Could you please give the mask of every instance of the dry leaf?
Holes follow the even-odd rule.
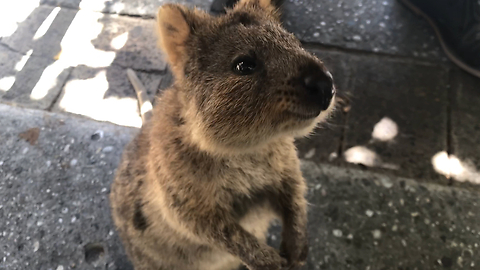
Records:
[[[40,130],[39,128],[32,128],[28,130],[19,134],[19,137],[23,139],[24,139],[32,145],[35,145],[37,142],[39,136]]]

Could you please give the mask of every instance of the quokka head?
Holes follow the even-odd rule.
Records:
[[[325,119],[334,107],[335,89],[332,76],[320,60],[303,48],[299,40],[281,26],[279,13],[270,0],[241,0],[235,7],[222,16],[214,17],[202,11],[175,4],[166,4],[159,9],[158,20],[159,44],[166,54],[175,78],[175,83],[185,94],[189,115],[188,119],[194,122],[192,132],[202,147],[224,151],[243,151],[258,147],[280,136],[303,136],[309,134],[317,124]]]

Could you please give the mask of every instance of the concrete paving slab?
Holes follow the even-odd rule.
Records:
[[[129,67],[134,69],[154,72],[159,73],[163,72],[166,68],[166,62],[162,52],[157,46],[157,38],[155,21],[136,18],[131,18],[123,16],[104,15],[96,21],[101,24],[103,28],[96,38],[92,39],[91,43],[97,50],[106,51],[112,51],[116,53],[113,63],[125,67]]]
[[[443,184],[447,180],[435,172],[431,159],[440,152],[447,151],[447,98],[448,70],[440,66],[422,65],[417,63],[389,60],[379,57],[360,57],[351,63],[357,65],[355,77],[351,111],[349,112],[346,133],[344,158],[348,161],[374,167],[380,167],[387,170],[396,175],[409,177],[417,179],[431,179]]]
[[[302,41],[310,43],[319,43],[325,45],[372,52],[379,52],[389,54],[423,58],[435,61],[446,60],[433,31],[424,20],[416,16],[395,0],[370,1],[366,0],[342,1],[329,0],[325,1],[311,0],[286,0],[283,5],[284,23],[286,28],[297,35]],[[109,1],[87,0],[82,1],[76,0],[42,0],[44,4],[72,7],[79,5],[82,9],[139,16],[155,17],[158,6],[168,2],[175,2],[198,7],[205,10],[209,10],[212,0],[176,0],[172,1],[160,0],[113,0]]]
[[[0,101],[38,109],[48,109],[61,91],[62,87],[70,72],[70,67],[61,61],[56,61],[52,58],[48,58],[18,53],[4,46],[0,46],[0,56],[2,63],[0,66]]]
[[[63,7],[71,9],[78,9],[80,4],[83,0],[40,0],[40,4],[42,5],[55,6]],[[102,1],[98,1],[98,2],[102,2],[103,3]]]
[[[296,34],[302,41],[359,50],[397,55],[425,58],[437,60],[443,56],[439,44],[434,36],[434,32],[430,28],[426,22],[414,15],[395,0],[385,0],[371,1],[367,0],[339,1],[330,0],[326,1],[308,0],[287,0],[284,6],[284,20],[286,28]]]
[[[112,229],[107,198],[111,179],[120,157],[123,147],[136,133],[135,129],[97,122],[78,117],[53,114],[42,111],[20,109],[0,104],[0,146],[0,221],[0,243],[0,269],[123,269],[113,264],[127,265],[116,235]],[[18,135],[35,128],[39,129],[38,140],[33,140],[33,145]],[[96,268],[93,264],[103,264]]]
[[[78,10],[56,8],[48,6],[39,6],[33,10],[31,14],[23,22],[19,23],[18,27],[15,32],[11,35],[3,38],[1,42],[18,51],[24,54],[30,53],[31,55],[44,57],[54,59],[61,52],[61,41],[75,17]]]
[[[313,270],[320,269],[369,269],[373,270],[390,269],[476,269],[480,262],[477,255],[480,243],[479,208],[480,200],[477,193],[471,193],[466,190],[443,187],[431,184],[420,184],[415,181],[355,170],[343,169],[326,165],[319,166],[313,163],[304,161],[302,165],[304,175],[309,182],[308,198],[311,204],[309,215],[310,254],[307,265],[303,269]]]
[[[195,6],[204,10],[208,10],[213,0],[137,0],[40,0],[41,5],[60,6],[70,8],[80,8],[85,10],[89,10],[108,13],[121,14],[148,17],[153,18],[156,14],[158,7],[165,3],[173,2],[180,3],[193,7]]]
[[[135,127],[141,127],[141,120],[138,109],[138,102],[136,94],[127,76],[124,68],[117,65],[113,65],[106,68],[94,68],[86,66],[77,66],[72,72],[62,91],[62,92],[53,108],[54,111],[60,111],[83,115],[99,121],[106,121],[120,125]],[[163,79],[163,75],[140,72],[138,70],[136,73],[146,88],[152,100]]]
[[[453,156],[450,157],[451,170],[450,173],[453,179],[462,182],[471,182],[475,184],[480,184],[480,135],[480,106],[480,79],[472,76],[458,69],[454,69],[450,85],[454,97],[452,100],[452,111],[451,120]]]
[[[72,68],[78,66],[88,66],[94,68],[105,68],[111,65],[121,66],[158,74],[163,74],[166,68],[166,63],[161,52],[157,47],[154,21],[136,18],[120,17],[97,12],[40,6],[21,24],[13,35],[3,38],[0,45],[0,56],[5,60],[0,68],[0,95],[3,101],[32,108],[47,109],[51,107],[58,96]],[[47,20],[52,23],[44,27]],[[44,33],[37,39],[39,32]]]
[[[0,223],[0,269],[132,269],[125,256],[111,222],[108,201],[109,187],[123,147],[138,130],[67,115],[17,108],[0,104],[0,145],[0,220],[5,221]],[[313,270],[320,269],[473,269],[480,264],[478,255],[480,240],[479,204],[480,199],[477,193],[462,189],[443,187],[432,184],[420,184],[412,180],[352,169],[317,164],[303,160],[302,169],[308,182],[308,198],[311,203],[309,214],[310,255],[305,269]],[[274,226],[268,242],[275,246],[279,244],[278,226]]]
[[[23,54],[12,50],[7,46],[0,44],[0,99],[4,95],[10,90],[13,85],[15,81],[15,76],[17,72],[15,68],[18,62],[20,62],[23,56]]]
[[[45,6],[39,6],[25,21],[21,23],[16,31],[11,36],[2,38],[2,42],[17,51],[26,54],[30,51],[32,55],[65,61],[70,66],[82,65],[82,64],[96,67],[109,65],[113,62],[120,65],[143,70],[163,71],[166,65],[161,52],[157,47],[157,39],[154,21],[100,13],[91,11]]]

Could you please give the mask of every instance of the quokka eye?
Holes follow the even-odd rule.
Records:
[[[232,67],[234,72],[239,75],[249,75],[255,72],[257,67],[257,63],[255,59],[253,57],[247,56],[241,56],[236,59],[233,63]]]

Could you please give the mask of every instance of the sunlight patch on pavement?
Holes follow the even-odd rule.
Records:
[[[4,91],[5,92],[9,91],[11,87],[12,87],[15,82],[15,76],[9,76],[0,79],[0,91]]]
[[[70,26],[61,41],[61,51],[56,58],[58,60],[46,68],[43,72],[39,80],[31,92],[30,97],[35,100],[39,100],[48,95],[49,91],[56,86],[58,76],[66,69],[80,65],[84,65],[92,67],[105,67],[110,65],[114,60],[116,53],[96,49],[92,43],[92,40],[96,39],[101,32],[104,26],[98,20],[102,18],[103,14],[94,12],[84,11],[78,11]]]
[[[124,33],[119,35],[112,39],[111,43],[111,47],[117,50],[118,50],[124,47],[128,39],[129,33],[127,32]]]
[[[373,151],[363,146],[356,146],[349,149],[345,152],[345,160],[350,163],[358,164],[362,164],[369,167],[373,167],[377,166],[380,162],[377,154]]]
[[[471,162],[466,161],[462,161],[454,155],[448,155],[448,153],[444,151],[438,153],[432,157],[432,164],[436,172],[445,176],[453,179],[460,182],[469,182],[477,184],[480,184],[480,173]]]
[[[32,90],[31,95],[30,93],[30,98],[34,100],[39,100],[44,98],[49,92],[52,89],[56,86],[58,82],[58,78],[63,71],[69,67],[64,61],[59,60],[46,67],[42,73],[41,77]]]
[[[92,43],[92,40],[96,39],[101,32],[104,26],[104,25],[98,21],[103,17],[102,13],[86,11],[81,10],[76,15],[61,42],[62,51],[61,52],[60,58],[71,66],[84,65],[91,67],[105,67],[110,65],[113,61],[116,55],[116,53],[112,51],[105,51],[96,49]]]
[[[370,149],[365,146],[357,145],[346,150],[343,155],[345,160],[346,161],[353,164],[360,164],[369,167],[377,167],[386,169],[397,170],[400,168],[399,165],[384,162],[380,156],[374,151]],[[399,131],[398,126],[391,118],[387,117],[383,117],[379,122],[375,124],[371,135],[372,137],[368,144],[373,144],[377,142],[387,142],[391,141],[398,135]]]
[[[392,140],[397,136],[398,132],[398,125],[391,119],[387,117],[384,117],[375,125],[372,134],[372,138],[381,141],[388,141]]]
[[[33,52],[33,50],[31,49],[24,55],[22,57],[19,62],[15,65],[15,70],[17,71],[21,71],[29,59]]]
[[[18,24],[26,20],[29,15],[33,12],[33,10],[39,6],[40,0],[12,0],[8,1],[3,1],[9,3],[0,8],[0,37],[7,37],[13,34],[18,28]]]
[[[58,69],[54,68],[52,72],[59,74],[63,68],[85,66],[97,70],[94,76],[87,79],[81,78],[74,78],[66,83],[63,89],[63,93],[57,107],[67,112],[83,115],[96,120],[109,122],[124,126],[139,127],[143,124],[139,114],[138,101],[134,98],[123,98],[111,96],[105,97],[110,86],[107,77],[107,73],[106,69],[110,67],[116,55],[115,51],[124,47],[129,38],[129,32],[119,33],[110,42],[111,49],[102,50],[95,47],[96,42],[99,37],[105,30],[105,22],[101,21],[105,15],[101,13],[84,10],[80,10],[76,15],[61,42],[61,52],[58,58]],[[47,94],[52,85],[46,84],[40,88],[44,90],[38,92],[37,98]],[[82,1],[83,8],[88,4],[96,5],[105,1]],[[53,73],[51,76],[41,75],[46,77],[45,82],[49,81],[53,82],[47,78],[55,76]]]
[[[54,20],[57,16],[60,10],[60,7],[55,7],[43,22],[38,29],[35,34],[33,38],[33,40],[36,40],[44,36],[52,24]]]
[[[140,127],[142,123],[141,119],[138,113],[138,103],[136,99],[132,98],[117,98],[113,97],[103,98],[109,87],[106,75],[106,71],[102,70],[96,74],[94,78],[83,80],[73,80],[67,83],[64,90],[64,95],[60,102],[59,107],[68,112],[79,114],[101,121],[106,121],[125,126]]]
[[[354,146],[345,151],[344,156],[346,161],[350,163],[357,164],[361,164],[368,167],[378,167],[387,169],[398,170],[400,166],[383,162],[381,158],[378,154],[364,146]]]
[[[121,12],[125,8],[125,4],[123,3],[117,2],[116,4],[115,2],[111,8],[111,11],[117,13]]]

